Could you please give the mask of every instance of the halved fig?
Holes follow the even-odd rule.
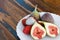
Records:
[[[59,33],[59,28],[55,25],[51,23],[44,22],[44,23],[46,30],[48,36],[52,37],[56,37]]]
[[[38,40],[46,36],[46,30],[43,28],[45,27],[43,27],[39,24],[36,22],[35,22],[31,29],[31,37],[32,35],[33,39]]]

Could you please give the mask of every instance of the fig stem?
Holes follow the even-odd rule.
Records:
[[[37,11],[37,6],[36,4],[34,11]]]
[[[32,14],[33,14],[33,16],[37,19],[39,19],[39,12],[37,10],[37,5],[36,5],[34,10]]]

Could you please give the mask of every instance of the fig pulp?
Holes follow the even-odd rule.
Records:
[[[45,29],[43,28],[45,27],[43,27],[39,24],[36,22],[35,22],[31,29],[31,36],[36,40],[38,40],[44,37],[45,37],[46,33]]]
[[[44,22],[44,23],[46,30],[48,36],[52,37],[56,37],[59,33],[59,28],[55,25],[51,23]]]

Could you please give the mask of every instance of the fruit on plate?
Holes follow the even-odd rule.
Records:
[[[33,25],[36,20],[32,17],[30,17],[26,20],[26,24],[29,25]]]
[[[42,21],[38,21],[38,22],[41,26],[45,28],[44,22]]]
[[[37,10],[37,4],[32,14],[33,17],[37,20],[39,20],[40,16],[38,11]]]
[[[43,28],[45,27],[43,27],[39,24],[36,22],[35,22],[31,29],[31,35],[33,39],[38,40],[46,36],[46,30]]]
[[[22,19],[22,23],[25,27],[26,25],[26,19]]]
[[[51,23],[44,22],[44,23],[46,30],[48,36],[52,37],[56,37],[59,33],[59,28],[55,25]]]
[[[25,28],[24,26],[23,33],[28,35],[29,33],[30,35],[31,27],[32,26],[26,26]]]
[[[49,12],[45,13],[41,18],[42,20],[47,22],[54,23],[54,20],[51,14],[49,14]]]

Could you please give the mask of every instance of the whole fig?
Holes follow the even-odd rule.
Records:
[[[45,13],[41,18],[42,20],[47,22],[54,23],[54,20],[52,16],[49,12]]]

